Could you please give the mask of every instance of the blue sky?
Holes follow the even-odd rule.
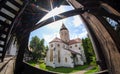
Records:
[[[62,20],[51,23],[36,30],[35,30],[32,32],[31,33],[29,40],[30,41],[32,37],[37,36],[41,39],[44,38],[45,42],[45,46],[46,45],[52,40],[56,37],[60,38],[59,35],[59,31],[62,24],[63,22],[67,28],[68,28],[70,36],[70,39],[78,38],[78,37],[82,39],[83,38],[87,37],[87,32],[85,28],[84,24],[79,16],[80,15],[75,15],[77,16],[73,16]],[[69,6],[60,6],[60,8],[56,8],[56,10],[51,13],[50,13],[43,18],[42,20],[43,20],[50,16],[59,12],[60,13],[61,11],[61,13],[66,11],[73,10],[73,7]],[[39,20],[38,24],[40,22]]]

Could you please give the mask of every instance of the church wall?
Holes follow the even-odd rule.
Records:
[[[85,61],[82,59],[85,59],[85,55],[83,54],[84,52],[82,47],[80,43],[73,44],[69,46],[67,44],[59,42],[53,42],[49,44],[49,49],[47,53],[46,61],[46,65],[49,66],[54,67],[52,68],[58,67],[62,67],[60,66],[65,67],[74,67],[74,63],[72,57],[71,59],[72,55],[71,52],[66,49],[70,49],[78,53],[78,52],[81,53],[82,56],[78,55],[76,57],[75,61],[75,65],[83,65]],[[50,52],[51,48],[53,51],[53,60],[51,63],[50,58]],[[60,57],[59,59],[58,51],[60,55]],[[60,63],[58,60],[60,59]],[[72,48],[69,47],[72,46]],[[80,50],[79,48],[80,46]]]
[[[66,50],[68,48],[68,45],[67,45],[63,43],[56,42],[55,45],[56,43],[56,53],[57,55],[54,56],[56,56],[56,61],[55,66],[58,67],[62,66],[65,67],[73,67],[72,63],[72,59],[70,58],[71,54],[70,52]],[[57,59],[58,55],[58,50],[59,52],[60,50],[60,62],[58,62],[58,57]],[[58,48],[58,43],[60,46]],[[67,59],[67,62],[64,60]],[[67,48],[65,49],[63,48]]]
[[[62,58],[61,56],[62,60],[62,66],[67,67],[74,67],[73,59],[70,57],[72,57],[71,52],[64,49],[62,49]],[[66,61],[66,59],[67,59],[67,60]]]
[[[82,61],[86,62],[86,58],[84,52],[82,45],[82,43],[74,43],[76,44],[69,45],[69,49],[81,54],[82,56],[81,57]]]
[[[76,44],[69,45],[69,49],[79,53],[81,53],[81,51],[82,47],[81,47],[80,43],[74,43]],[[79,50],[79,48],[80,48],[80,49]]]
[[[49,46],[49,50],[48,48],[47,55],[45,61],[46,62],[46,66],[50,66],[54,68],[55,68],[54,60],[56,59],[53,58],[53,61],[50,61],[50,57],[51,55],[50,54],[52,49],[53,53],[53,57],[54,57],[54,52],[55,54],[54,50],[55,46],[54,43],[50,43]],[[52,46],[51,47],[51,45],[52,45]]]
[[[68,51],[65,49],[63,48],[68,48],[68,45],[67,45],[63,43],[57,42],[53,42],[53,43],[50,43],[49,48],[46,59],[46,64],[47,66],[58,67],[62,67],[60,66],[67,67],[74,67],[73,60],[72,58],[71,60],[71,56],[72,56],[70,51]],[[53,62],[50,62],[50,49],[54,49],[54,54],[53,52],[54,60]],[[58,60],[58,51],[60,51],[60,63]],[[53,45],[51,48],[51,44]],[[58,47],[58,45],[59,45],[59,46]]]
[[[80,55],[76,55],[75,60],[75,65],[84,65],[84,61],[83,61],[81,56]]]

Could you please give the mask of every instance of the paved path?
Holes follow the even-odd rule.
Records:
[[[93,68],[93,66],[89,66],[89,67],[83,70],[73,73],[70,74],[83,74],[89,70]]]
[[[10,58],[13,58],[11,57],[7,58],[6,60],[6,57],[3,63],[0,63],[0,67],[1,67],[10,59],[11,59],[4,67],[2,70],[1,72],[0,70],[0,74],[13,74],[14,70],[14,68],[15,60]]]
[[[34,66],[37,68],[39,68],[39,65],[37,64]]]

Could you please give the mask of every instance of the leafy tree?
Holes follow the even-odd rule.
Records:
[[[89,64],[93,61],[95,61],[93,59],[95,56],[93,49],[92,42],[91,44],[90,38],[84,38],[86,39],[82,39],[84,51],[85,53],[87,62],[85,63]]]
[[[30,41],[30,46],[33,50],[32,49],[32,54],[33,60],[37,61],[38,60],[42,58],[43,58],[43,56],[42,52],[43,52],[45,48],[44,43],[44,39],[41,39],[41,40],[36,36],[31,38],[33,39]]]

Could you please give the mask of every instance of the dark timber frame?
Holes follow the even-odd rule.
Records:
[[[107,0],[66,0],[68,1],[62,0],[53,0],[53,6],[60,6],[60,3],[66,2],[66,3],[71,5],[76,9],[64,13],[58,14],[62,16],[62,18],[56,15],[55,17],[55,21],[59,20],[75,15],[80,15],[85,24],[93,44],[95,53],[97,58],[97,63],[102,71],[106,70],[106,72],[102,72],[101,74],[120,74],[120,39],[116,32],[111,28],[109,23],[108,23],[104,17],[108,17],[113,19],[114,20],[120,25],[120,5],[120,1],[116,0],[116,2],[113,0],[108,0],[108,2],[105,1]],[[26,0],[22,1],[24,2],[23,6],[22,6],[11,0],[10,2],[11,2],[21,8],[19,12],[17,13],[9,7],[4,5],[5,2],[10,0],[1,0],[0,2],[4,2],[3,3],[1,6],[0,4],[0,9],[3,7],[7,9],[16,15],[16,16],[14,19],[9,16],[5,14],[0,12],[0,16],[1,15],[8,19],[12,20],[13,23],[9,26],[4,22],[3,23],[0,19],[0,23],[5,24],[3,25],[9,27],[9,31],[7,33],[7,37],[6,39],[0,37],[1,40],[5,40],[5,44],[7,41],[8,45],[6,44],[4,47],[4,52],[0,52],[4,54],[3,57],[4,59],[5,53],[6,51],[9,46],[9,42],[10,43],[12,39],[12,35],[16,35],[16,37],[18,41],[19,49],[18,54],[16,59],[15,70],[14,74],[29,74],[29,73],[33,74],[48,73],[50,74],[50,72],[48,72],[32,67],[27,64],[23,62],[24,53],[26,48],[27,48],[29,35],[30,35],[30,32],[47,24],[54,22],[54,21],[53,17],[46,20],[36,25],[35,25],[37,21],[43,17],[47,12],[45,12],[46,10],[43,11],[37,8],[35,4],[30,1]],[[37,1],[45,3],[40,5],[49,10],[50,10],[50,6],[48,6],[52,4],[44,5],[46,3],[51,3],[52,0],[44,1],[39,0]],[[0,27],[1,31],[0,34],[1,34],[5,31]],[[30,19],[29,15],[30,16],[33,16],[31,17],[36,19],[31,19]],[[11,38],[8,38],[10,36],[11,34]],[[114,2],[112,5],[111,2]]]

